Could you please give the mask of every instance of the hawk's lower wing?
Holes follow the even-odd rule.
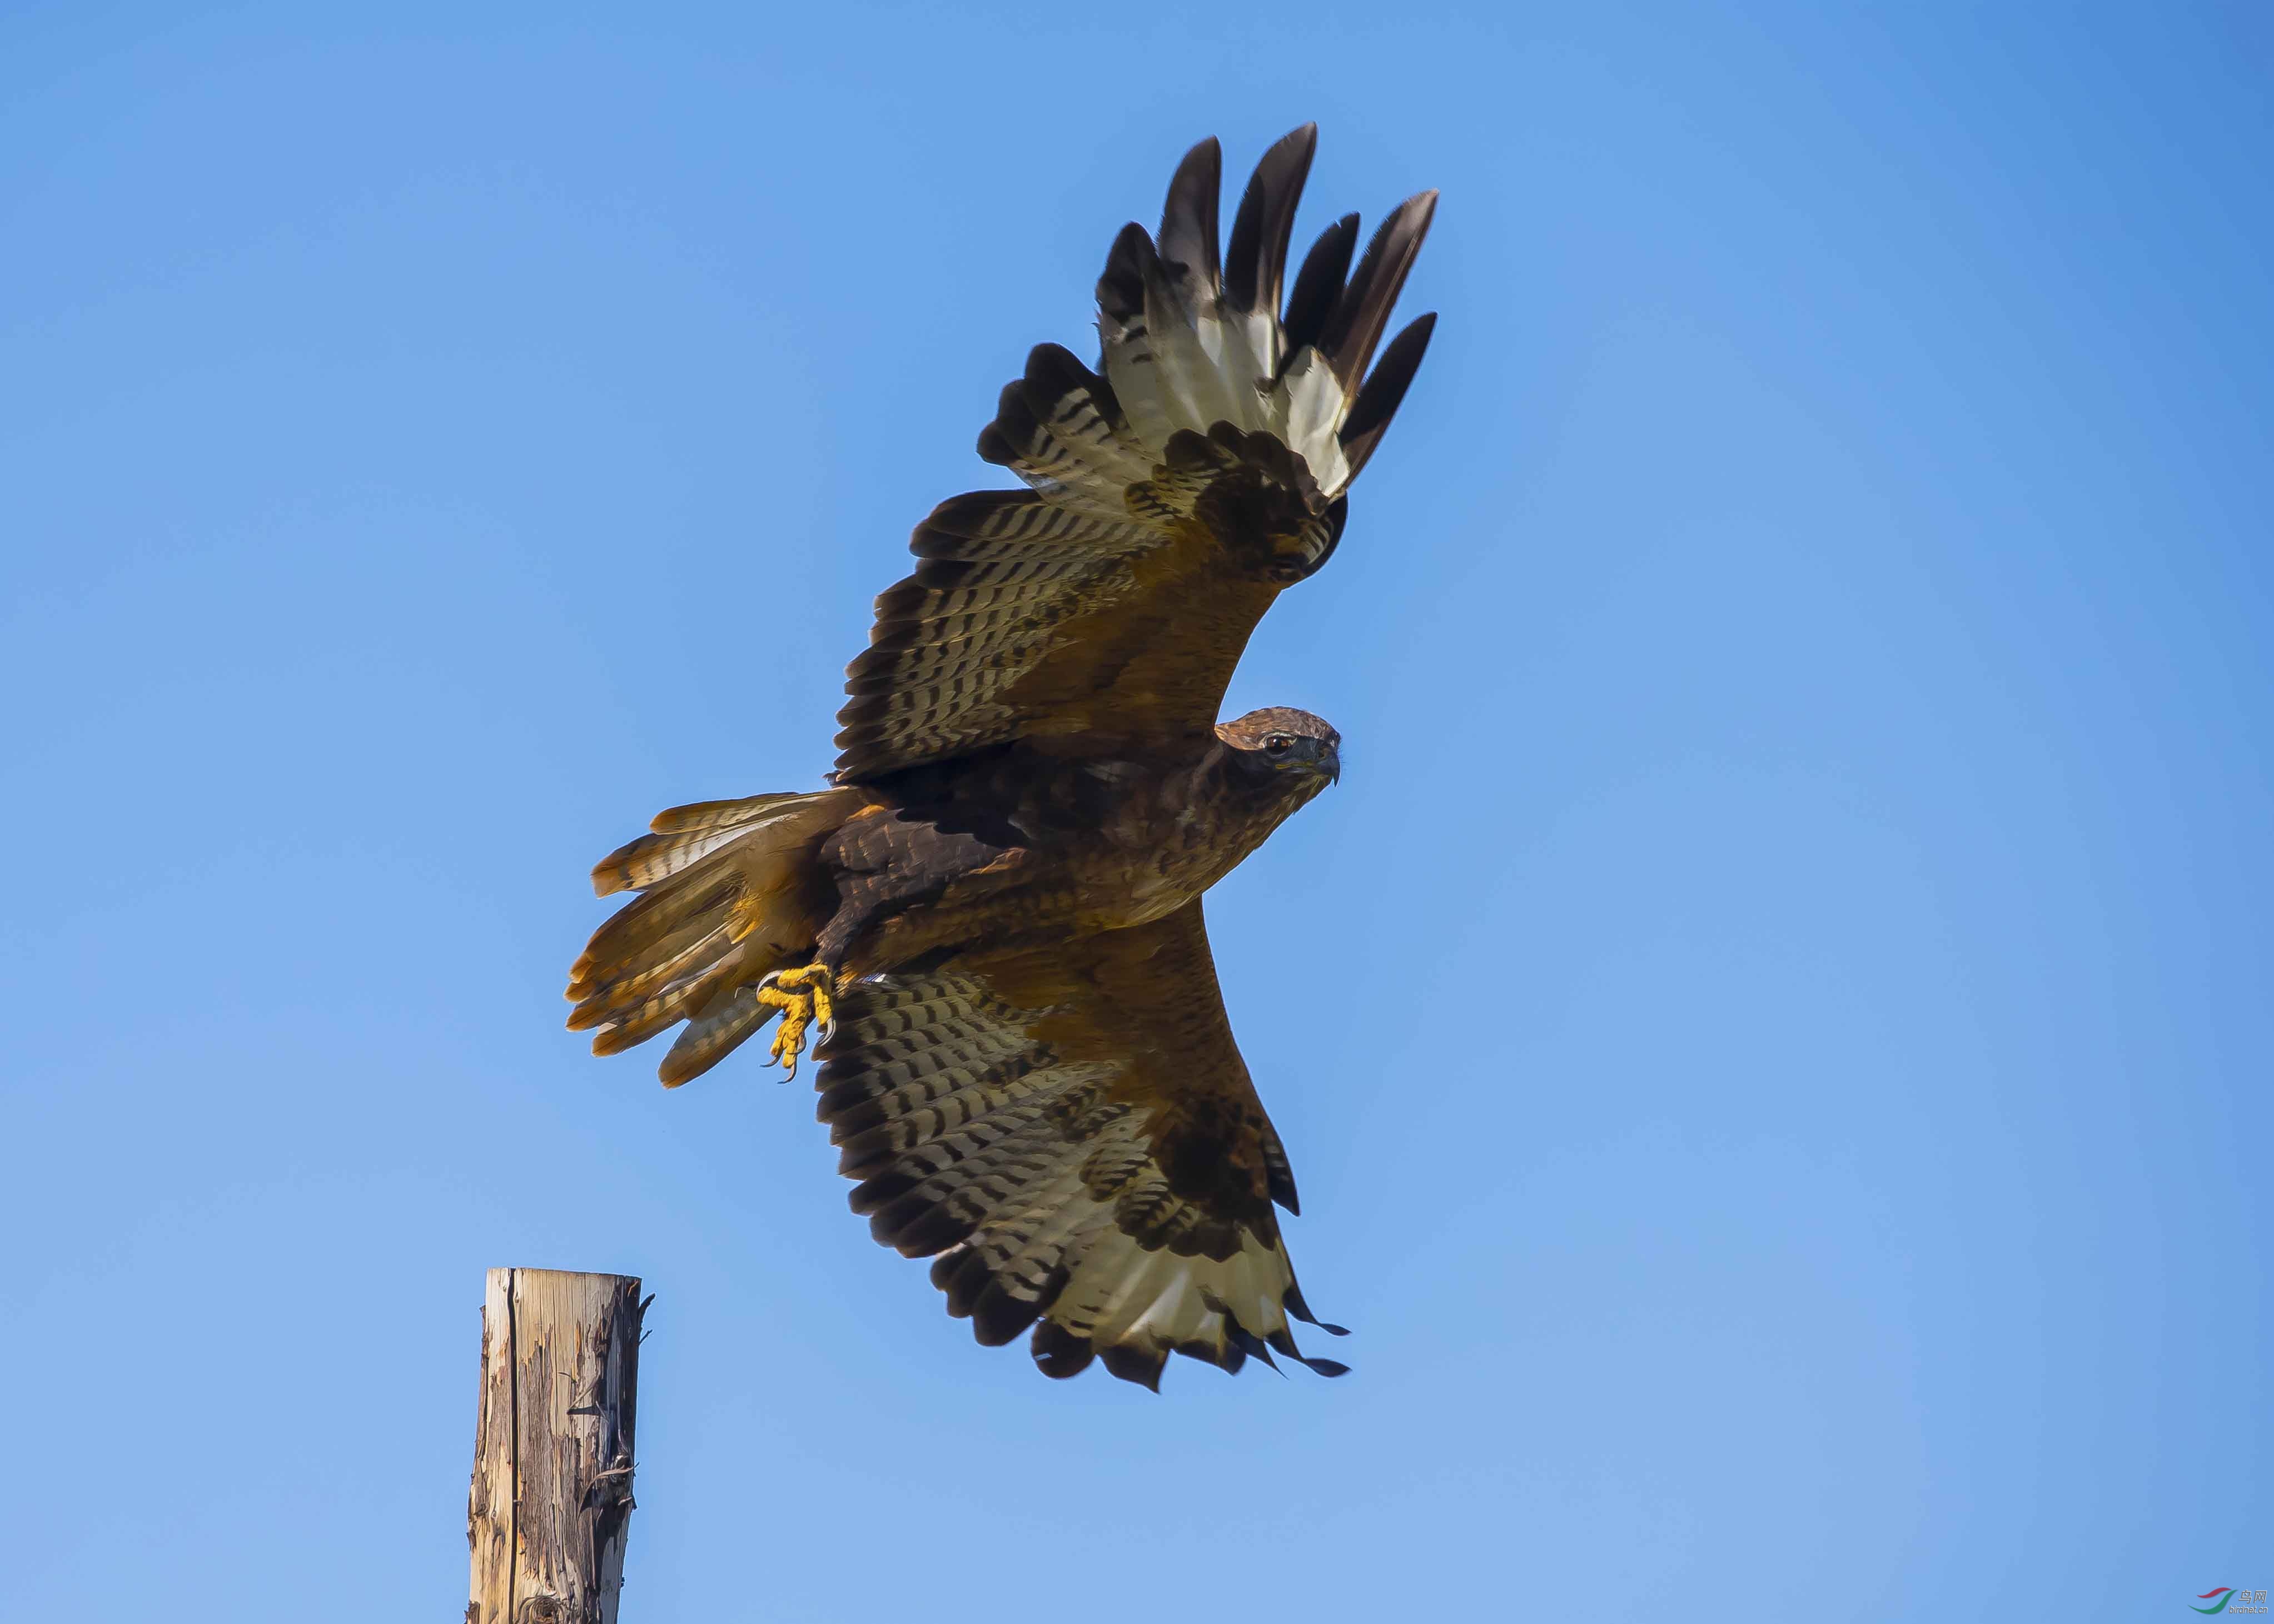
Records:
[[[1272,1349],[1330,1375],[1345,1367],[1299,1352],[1287,1318],[1310,1320],[1271,1207],[1296,1208],[1284,1154],[1231,1038],[1196,900],[1169,918],[1039,954],[966,952],[935,969],[865,981],[846,994],[817,1084],[844,1174],[862,1181],[851,1199],[880,1241],[911,1257],[937,1255],[931,1278],[983,1344],[1003,1344],[1033,1327],[1032,1353],[1045,1374],[1071,1376],[1101,1356],[1112,1374],[1155,1387],[1168,1352],[1180,1352],[1231,1370]]]

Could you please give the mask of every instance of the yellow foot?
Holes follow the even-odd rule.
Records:
[[[789,1077],[794,1078],[797,1061],[804,1048],[807,1027],[818,1022],[817,1042],[826,1043],[835,1030],[832,998],[833,975],[827,964],[817,962],[800,967],[770,973],[757,984],[756,996],[760,1005],[783,1011],[771,1051],[771,1059],[784,1065]]]

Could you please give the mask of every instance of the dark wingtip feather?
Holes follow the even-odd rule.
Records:
[[[1158,1395],[1161,1374],[1168,1355],[1165,1349],[1149,1349],[1126,1343],[1111,1345],[1101,1350],[1100,1356],[1109,1372],[1117,1378],[1142,1386]]]
[[[1301,1293],[1299,1284],[1291,1282],[1283,1296],[1283,1306],[1286,1312],[1303,1321],[1336,1336],[1344,1336],[1350,1334],[1346,1327],[1319,1320]]]
[[[928,1256],[968,1238],[975,1227],[975,1221],[947,1204],[925,1194],[910,1194],[900,1197],[871,1215],[871,1231],[877,1240],[911,1258]],[[886,1174],[869,1182],[873,1184],[901,1175]]]
[[[1437,317],[1434,312],[1419,316],[1393,339],[1366,380],[1340,433],[1345,445],[1386,425],[1397,410],[1427,349]]]
[[[1165,263],[1182,266],[1194,279],[1202,296],[1213,296],[1221,285],[1221,264],[1218,251],[1218,211],[1221,185],[1221,147],[1212,136],[1194,145],[1180,162],[1168,190],[1158,238],[1158,253]]]
[[[1176,1344],[1171,1350],[1177,1354],[1224,1371],[1226,1374],[1236,1374],[1244,1367],[1247,1356],[1242,1349],[1228,1342],[1221,1348],[1210,1342],[1197,1339]]]
[[[1116,237],[1096,287],[1096,301],[1102,312],[1114,321],[1125,321],[1143,316],[1146,264],[1156,254],[1151,239],[1141,225],[1133,222],[1126,224]]]
[[[1277,309],[1294,217],[1316,149],[1317,125],[1308,122],[1276,142],[1259,162],[1239,204],[1224,265],[1225,301],[1231,307],[1245,312]]]
[[[1030,413],[1039,421],[1047,421],[1051,411],[1069,395],[1082,391],[1096,396],[1103,380],[1064,346],[1048,342],[1036,345],[1029,352],[1020,387]]]
[[[1356,478],[1394,417],[1427,349],[1437,315],[1430,312],[1407,326],[1392,340],[1366,380],[1340,434],[1351,479]]]
[[[1266,1340],[1276,1350],[1324,1377],[1337,1377],[1348,1373],[1350,1367],[1337,1361],[1302,1355],[1291,1333],[1283,1327],[1269,1335]]]
[[[1023,1298],[1006,1289],[999,1280],[989,1285],[973,1303],[971,1314],[975,1339],[980,1344],[991,1347],[1007,1344],[1035,1324],[1043,1306],[1032,1298]]]
[[[1269,1346],[1260,1338],[1242,1326],[1228,1310],[1220,1310],[1224,1317],[1227,1340],[1231,1346],[1246,1358],[1258,1359],[1284,1379],[1285,1372],[1280,1370]]]
[[[1329,226],[1314,243],[1299,270],[1282,322],[1286,345],[1282,365],[1320,337],[1341,297],[1359,225],[1359,216],[1353,212]]]
[[[973,1253],[967,1249],[949,1249],[935,1258],[928,1272],[930,1283],[937,1289],[950,1293],[950,1282]],[[957,1317],[952,1295],[948,1312]]]
[[[997,417],[982,429],[976,442],[976,451],[981,459],[998,466],[1014,466],[1021,458],[1018,440],[1030,441],[1036,428],[1033,414],[1027,407],[1020,382],[1013,381],[999,391]]]
[[[1366,371],[1403,285],[1429,229],[1438,195],[1433,189],[1417,194],[1398,206],[1377,230],[1316,342],[1333,360],[1337,374],[1347,392]]]
[[[915,1188],[920,1179],[906,1172],[897,1170],[880,1175],[859,1184],[847,1193],[848,1207],[855,1214],[872,1217]]]
[[[930,1271],[933,1282],[945,1296],[947,1312],[955,1319],[971,1318],[975,1307],[994,1281],[983,1252],[975,1248],[954,1248],[944,1253]]]
[[[1096,1351],[1089,1340],[1075,1335],[1053,1320],[1043,1320],[1036,1324],[1029,1344],[1031,1356],[1042,1374],[1058,1380],[1078,1375],[1092,1363]]]

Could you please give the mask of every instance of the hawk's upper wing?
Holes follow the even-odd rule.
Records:
[[[1282,283],[1292,220],[1316,139],[1307,125],[1268,151],[1242,199],[1226,255],[1218,254],[1219,146],[1212,138],[1188,153],[1171,185],[1157,244],[1134,223],[1118,237],[1098,285],[1103,376],[1054,344],[1036,348],[979,441],[981,455],[1013,470],[1030,490],[971,493],[945,501],[914,533],[916,572],[878,598],[871,645],[849,667],[837,778],[859,782],[1009,739],[1105,731],[1143,739],[1206,732],[1249,635],[1278,591],[1321,566],[1340,536],[1346,491],[1391,420],[1425,350],[1434,316],[1415,320],[1367,372],[1430,221],[1436,194],[1424,192],[1392,212],[1347,280],[1359,217],[1344,216],[1319,237],[1281,312]]]
[[[1045,1374],[1072,1376],[1101,1355],[1111,1373],[1155,1387],[1168,1352],[1182,1352],[1231,1370],[1271,1348],[1331,1375],[1345,1367],[1299,1354],[1287,1317],[1309,1320],[1271,1206],[1297,1206],[1284,1154],[1231,1036],[1196,900],[1168,918],[1041,953],[965,952],[936,969],[863,981],[844,995],[817,1085],[844,1174],[862,1181],[850,1199],[880,1241],[911,1257],[937,1254],[931,1273],[954,1315],[971,1318],[980,1342],[1000,1345],[1033,1326],[1032,1353]]]

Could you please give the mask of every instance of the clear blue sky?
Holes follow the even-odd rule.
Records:
[[[0,485],[5,496],[5,1063],[7,1612],[24,1620],[395,1620],[457,1616],[482,1270],[507,1262],[641,1274],[653,1290],[626,1620],[1319,1617],[2162,1620],[2212,1586],[2274,1586],[2267,1335],[2274,1054],[2273,31],[2262,7],[1555,8],[862,6],[757,9],[161,8],[12,7],[0,34]],[[1343,1382],[1174,1365],[1162,1398],[1094,1375],[1058,1386],[944,1318],[937,1294],[850,1216],[809,1095],[742,1056],[678,1094],[561,1030],[562,972],[600,917],[584,872],[662,805],[818,782],[844,665],[933,501],[1001,478],[970,452],[998,387],[1037,340],[1088,346],[1089,288],[1117,226],[1153,214],[1178,154],[1216,132],[1233,169],[1310,118],[1322,139],[1302,226],[1443,189],[1405,309],[1442,311],[1434,354],[1363,484],[1337,560],[1267,621],[1229,700],[1314,708],[1347,735],[1347,774],[1210,898],[1232,1019],[1301,1175],[1292,1244],[1313,1302],[1354,1328]],[[1411,989],[1410,1022],[1367,1005],[1384,984]]]

